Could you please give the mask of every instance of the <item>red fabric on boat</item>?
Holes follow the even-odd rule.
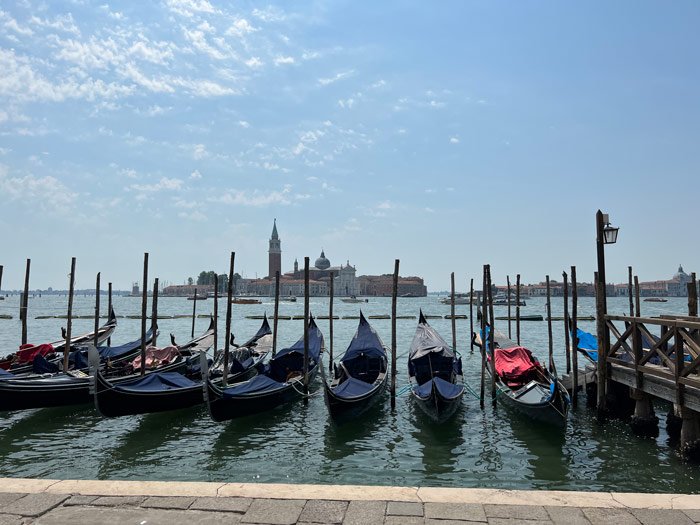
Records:
[[[55,350],[51,344],[42,344],[38,345],[26,344],[25,345],[21,345],[19,351],[16,353],[17,357],[17,363],[27,363],[32,362],[34,358],[38,355],[46,356],[47,354],[51,353]]]
[[[151,346],[146,349],[146,369],[153,368],[170,363],[180,355],[180,354],[176,346],[171,346],[160,348]],[[134,370],[141,370],[141,356],[139,356],[130,363]]]
[[[496,372],[502,379],[508,383],[521,383],[526,381],[540,366],[529,350],[523,347],[512,347],[507,349],[495,348],[495,366]]]

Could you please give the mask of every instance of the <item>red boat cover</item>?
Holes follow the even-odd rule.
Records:
[[[496,372],[502,379],[508,383],[523,383],[538,369],[539,364],[528,349],[521,347],[513,347],[505,349],[495,348],[495,366]]]
[[[171,346],[160,348],[151,346],[146,349],[146,369],[156,368],[170,363],[180,355],[180,354],[176,346]],[[130,363],[134,371],[141,369],[141,356],[139,356]]]
[[[28,344],[21,345],[19,350],[16,354],[17,358],[15,362],[20,364],[32,362],[34,358],[38,355],[46,356],[47,354],[51,353],[55,350],[51,344],[42,344],[38,345]]]

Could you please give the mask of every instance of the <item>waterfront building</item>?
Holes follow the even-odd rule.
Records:
[[[360,295],[367,296],[391,296],[393,289],[393,274],[384,274],[382,275],[363,275],[358,278],[359,290]],[[427,289],[422,278],[415,276],[399,277],[397,291],[397,296],[423,297],[427,295]]]
[[[281,267],[281,242],[277,230],[276,223],[276,219],[274,219],[271,237],[269,241],[268,260],[269,262],[268,277],[274,279],[277,272],[282,272]]]

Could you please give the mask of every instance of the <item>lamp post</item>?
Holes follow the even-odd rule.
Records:
[[[604,250],[604,244],[614,244],[617,240],[619,228],[611,226],[608,215],[598,210],[596,215],[598,283],[598,287],[596,291],[597,307],[597,336],[599,347],[597,365],[597,407],[599,416],[603,416],[606,411],[607,357],[609,346],[609,332],[606,325],[605,317],[607,312],[606,284]]]

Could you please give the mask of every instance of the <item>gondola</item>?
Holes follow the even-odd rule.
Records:
[[[14,375],[26,374],[33,372],[33,361],[35,356],[40,355],[44,356],[49,362],[59,362],[63,357],[63,353],[66,342],[64,338],[54,342],[37,345],[23,345],[18,352],[9,355],[4,358],[0,359],[0,368],[10,372]],[[107,340],[113,333],[117,325],[117,319],[113,309],[111,309],[106,323],[99,328],[98,333],[98,345]],[[71,349],[81,345],[94,343],[95,335],[94,331],[79,336],[71,337]]]
[[[418,324],[409,352],[408,367],[411,396],[422,410],[434,421],[443,422],[455,413],[461,404],[464,388],[461,358],[457,357],[455,353],[438,333],[427,322],[421,309]]]
[[[92,401],[90,376],[82,371],[69,371],[52,374],[37,375],[15,378],[0,378],[0,411],[4,411],[61,406],[84,404]],[[198,354],[199,350],[210,348],[213,341],[213,324],[204,334],[177,348],[179,356],[168,363],[158,368],[158,372],[171,371],[186,371],[190,365],[189,354]],[[117,383],[131,380],[140,377],[140,373],[136,372],[127,366],[122,366],[117,373],[124,374],[113,378],[112,382]],[[96,368],[100,365],[96,362],[92,366]],[[151,373],[155,370],[147,370],[146,375]]]
[[[126,381],[112,382],[98,370],[95,375],[95,388],[94,399],[97,410],[105,417],[110,417],[175,410],[197,405],[203,403],[203,394],[202,381],[189,378],[180,372],[157,372]],[[229,354],[229,374],[226,381],[233,383],[247,379],[256,372],[256,368],[264,359],[272,347],[272,333],[266,317],[260,329],[251,339]],[[223,375],[223,356],[219,367],[215,363],[210,372],[220,379]]]
[[[527,348],[518,345],[499,332],[494,330],[494,347],[497,394],[497,399],[535,421],[565,428],[570,404],[570,398],[565,388],[553,373],[543,367]],[[482,345],[480,340],[478,344],[486,352],[490,361],[488,344]],[[486,366],[487,373],[491,376],[491,366]],[[487,340],[490,328],[487,324],[486,335]]]
[[[338,366],[334,366],[334,373],[330,382],[326,381],[324,369],[321,370],[324,380],[325,399],[331,416],[349,418],[358,416],[364,412],[377,401],[385,390],[388,375],[387,370],[388,363],[386,349],[378,335],[360,311],[360,321],[356,332],[345,353],[339,361]]]
[[[282,404],[304,396],[304,336],[292,346],[281,350],[265,365],[264,369],[251,379],[228,387],[220,387],[209,377],[203,382],[204,397],[211,417],[214,421],[220,422],[272,409]],[[324,339],[312,316],[308,326],[308,384],[314,379],[321,363],[321,355],[324,350]],[[205,378],[208,365],[204,354],[200,359]]]

